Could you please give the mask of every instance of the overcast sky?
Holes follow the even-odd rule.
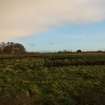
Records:
[[[54,50],[73,49],[73,50],[78,48],[87,49],[94,49],[92,50],[99,49],[104,49],[105,41],[105,12],[105,0],[0,0],[0,42],[5,41],[12,41],[21,42],[30,50],[39,50],[37,51],[46,50]]]

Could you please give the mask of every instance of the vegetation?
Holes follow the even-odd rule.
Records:
[[[0,59],[0,105],[105,105],[105,66],[103,65],[96,65],[92,66],[88,65],[82,65],[74,66],[70,65],[68,66],[51,66],[49,67],[45,65],[49,62],[45,59],[39,58],[40,59],[30,58],[23,58],[21,59]]]
[[[0,54],[21,54],[25,53],[25,49],[23,45],[22,44],[10,42],[6,43],[2,42],[0,45]]]
[[[81,53],[82,52],[79,48],[79,50],[77,50],[77,53]]]

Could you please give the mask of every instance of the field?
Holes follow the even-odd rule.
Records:
[[[105,105],[105,54],[79,54],[75,55],[75,54],[71,55],[65,54],[45,54],[36,57],[35,55],[33,56],[27,56],[25,55],[24,57],[20,56],[21,57],[13,56],[1,56],[0,59],[0,105]]]

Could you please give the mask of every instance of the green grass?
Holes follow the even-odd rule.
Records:
[[[87,66],[84,65],[80,66],[69,66],[57,67],[50,66],[52,67],[45,66],[46,60],[42,59],[31,59],[25,58],[27,59],[1,59],[0,62],[0,105],[105,105],[105,65],[101,65]]]

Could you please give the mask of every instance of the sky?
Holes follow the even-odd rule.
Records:
[[[87,50],[105,50],[105,0],[0,0],[0,42],[4,42],[11,41],[21,43],[25,46],[28,51],[55,51],[68,50],[73,51],[78,49]]]

